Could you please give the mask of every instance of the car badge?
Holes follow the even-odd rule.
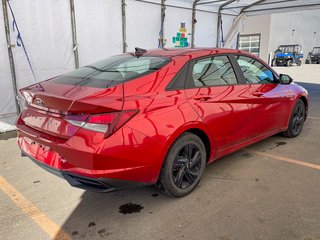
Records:
[[[40,106],[44,106],[44,102],[39,98],[36,98],[34,102],[35,104]]]

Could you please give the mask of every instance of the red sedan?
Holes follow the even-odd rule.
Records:
[[[276,73],[260,59],[246,52],[228,49],[164,49],[147,51],[137,48],[135,53],[124,54],[111,57],[91,65],[84,66],[72,72],[21,89],[24,101],[24,108],[15,124],[18,130],[18,143],[22,153],[47,170],[66,179],[72,186],[104,192],[136,186],[156,184],[163,192],[175,197],[181,197],[195,189],[203,174],[206,165],[223,156],[280,132],[289,137],[297,137],[301,131],[308,111],[308,94],[305,89],[293,83],[289,76]]]

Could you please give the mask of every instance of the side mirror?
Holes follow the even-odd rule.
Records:
[[[288,84],[292,83],[293,79],[288,75],[284,74],[280,74],[279,78],[280,84],[288,85]]]

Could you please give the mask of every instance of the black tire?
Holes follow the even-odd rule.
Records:
[[[288,60],[287,63],[287,67],[291,67],[292,65],[292,60]]]
[[[297,66],[301,66],[301,60],[298,60],[297,62]]]
[[[296,104],[292,111],[291,116],[289,120],[289,124],[288,129],[284,132],[281,134],[287,137],[292,138],[296,137],[301,133],[305,119],[306,109],[306,107],[304,103],[301,99],[299,99]]]
[[[173,144],[168,152],[162,168],[158,182],[156,186],[159,190],[168,195],[174,197],[182,197],[192,192],[200,182],[203,173],[206,165],[206,150],[204,145],[202,141],[199,137],[194,134],[188,132],[181,135]]]
[[[306,59],[305,62],[305,64],[310,64],[310,60],[308,59]]]

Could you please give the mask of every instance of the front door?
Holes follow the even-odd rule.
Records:
[[[252,104],[251,108],[252,114],[250,131],[254,133],[255,136],[262,135],[286,127],[287,121],[289,117],[291,108],[290,95],[287,85],[283,85],[279,84],[276,75],[265,65],[253,58],[241,55],[237,55],[235,58],[241,70],[243,79],[249,88],[245,98],[248,98]]]

